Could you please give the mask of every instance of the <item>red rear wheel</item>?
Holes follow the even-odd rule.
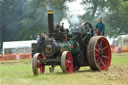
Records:
[[[37,53],[36,53],[33,58],[32,61],[32,67],[34,75],[36,75],[44,73],[45,69],[45,64],[44,63],[40,63],[39,59],[44,57],[41,55],[43,54]]]
[[[88,57],[87,55],[88,62],[92,70],[100,70],[98,71],[103,70],[107,70],[110,65],[111,61],[111,51],[110,46],[106,38],[102,36],[95,36],[91,38],[88,45]]]
[[[67,51],[65,51],[62,53],[61,60],[61,67],[64,73],[69,73],[69,74],[73,72],[73,61],[71,53]]]

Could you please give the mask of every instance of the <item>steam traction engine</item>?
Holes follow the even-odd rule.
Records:
[[[71,73],[74,71],[78,71],[80,67],[85,66],[90,66],[91,70],[95,71],[98,70],[98,71],[107,70],[110,65],[111,59],[111,51],[110,46],[106,38],[102,36],[94,36],[93,28],[91,24],[87,22],[84,23],[80,26],[69,31],[68,29],[64,29],[63,23],[62,25],[57,24],[55,28],[54,29],[53,22],[53,12],[54,11],[50,10],[48,12],[48,20],[49,32],[48,37],[44,34],[40,35],[40,36],[37,42],[32,44],[33,49],[32,52],[33,57],[32,62],[32,67],[34,75],[38,75],[40,73],[44,73],[46,64],[51,66],[50,71],[53,72],[55,66],[60,66],[63,72],[66,73]]]

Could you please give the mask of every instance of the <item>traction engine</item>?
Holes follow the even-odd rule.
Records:
[[[91,70],[96,71],[100,71],[107,70],[110,65],[111,61],[111,51],[109,43],[105,37],[103,36],[93,36],[95,35],[94,30],[92,26],[89,22],[86,22],[79,26],[80,27],[75,27],[69,30],[64,28],[64,24],[60,25],[61,24],[57,24],[54,28],[53,12],[54,11],[50,10],[48,12],[48,20],[49,32],[46,36],[46,34],[42,34],[38,37],[37,42],[32,44],[32,68],[34,75],[37,75],[41,73],[44,73],[46,64],[47,65],[50,65],[50,72],[54,72],[54,67],[56,66],[60,66],[63,72],[68,74],[79,70],[80,68],[81,67],[86,66],[90,66]]]

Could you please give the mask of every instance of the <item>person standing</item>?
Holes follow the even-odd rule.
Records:
[[[104,36],[105,32],[105,25],[103,21],[103,18],[101,17],[100,16],[99,21],[96,25],[96,31],[97,35],[101,35]]]

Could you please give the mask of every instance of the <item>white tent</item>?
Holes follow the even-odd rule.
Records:
[[[15,41],[3,42],[3,55],[4,53],[4,49],[8,49],[11,48],[9,49],[14,48],[26,48],[24,47],[28,48],[26,47],[31,48],[31,44],[34,43],[36,43],[36,40],[32,40],[30,41]]]

